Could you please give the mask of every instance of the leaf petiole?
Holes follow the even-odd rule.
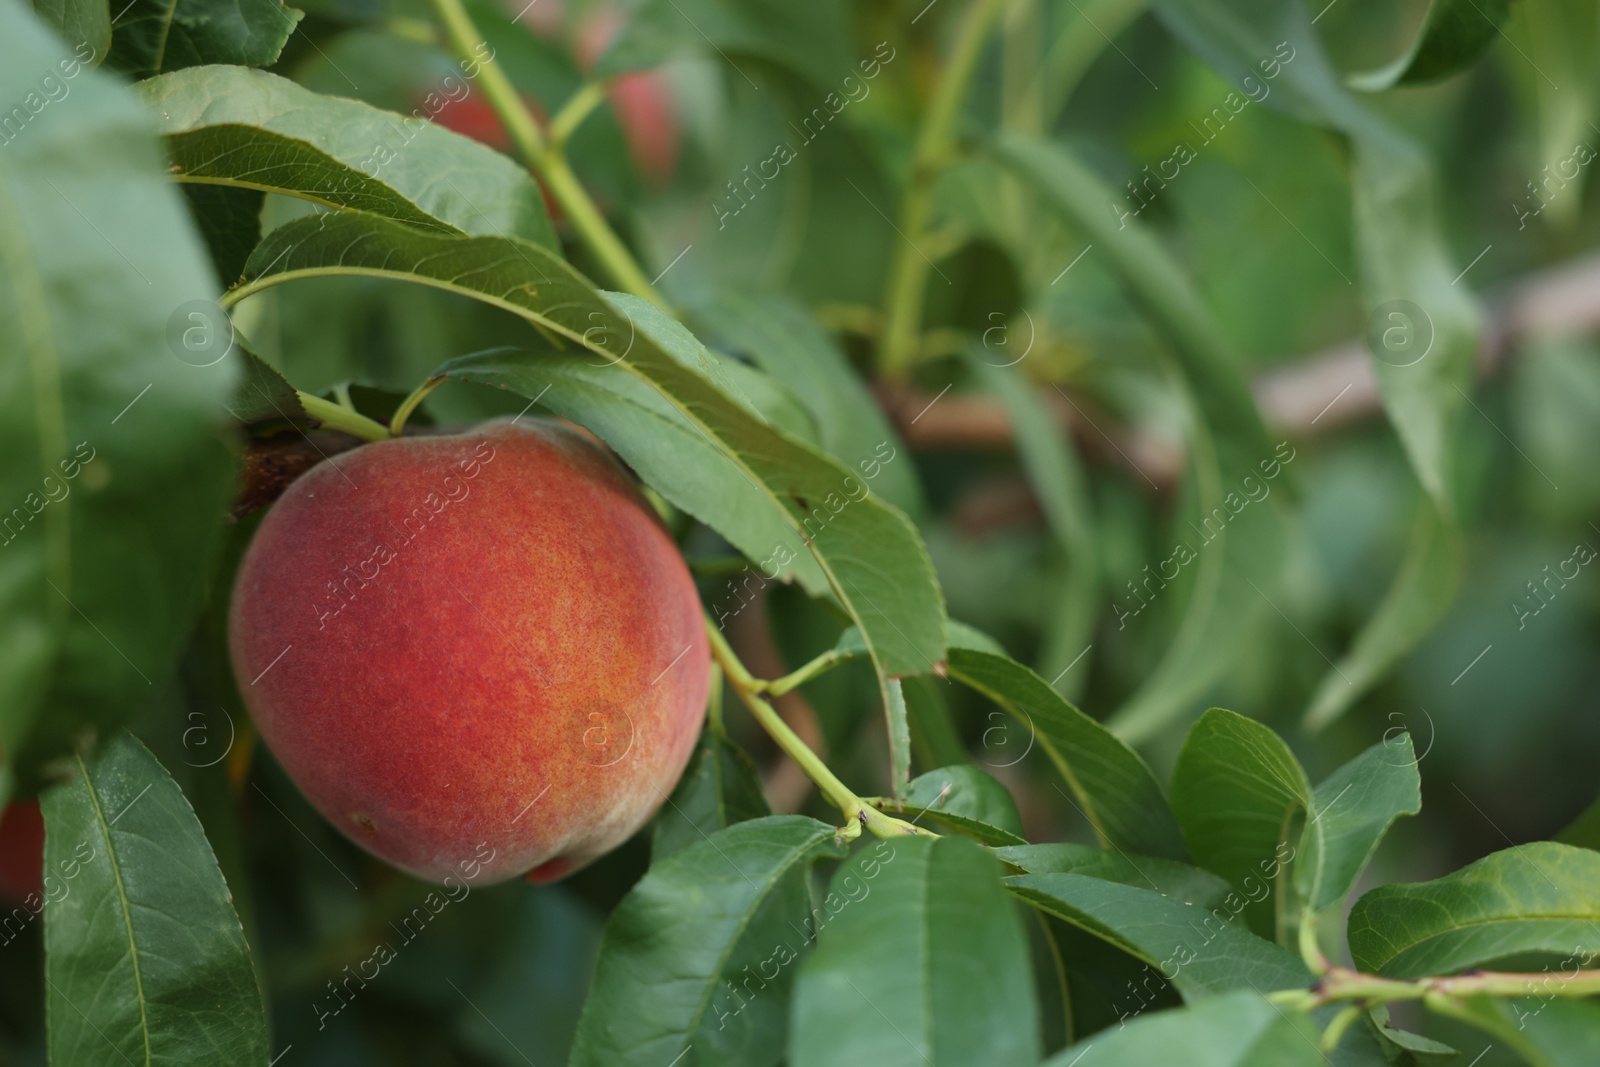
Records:
[[[706,627],[714,658],[722,668],[728,681],[759,723],[785,753],[796,762],[827,799],[841,810],[846,820],[839,836],[853,840],[864,828],[881,837],[917,835],[931,837],[941,836],[880,812],[848,788],[804,742],[761,695],[769,685],[751,675],[728,644],[713,621],[707,617]]]
[[[388,428],[373,420],[339,404],[298,390],[296,394],[307,415],[326,428],[347,433],[364,441],[373,442],[389,439],[393,436]]]

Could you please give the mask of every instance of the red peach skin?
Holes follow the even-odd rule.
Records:
[[[373,443],[325,461],[294,483],[263,520],[239,569],[231,606],[230,641],[236,678],[261,737],[312,804],[353,841],[396,867],[437,883],[451,876],[480,886],[527,873],[533,882],[557,879],[621,844],[647,821],[674,786],[695,744],[705,709],[710,656],[696,589],[673,541],[617,462],[583,436],[546,422],[491,422],[461,435],[416,437]]]

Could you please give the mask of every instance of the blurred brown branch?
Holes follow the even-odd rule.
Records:
[[[1268,429],[1290,437],[1305,438],[1365,419],[1382,411],[1376,376],[1363,340],[1356,339],[1327,348],[1292,363],[1258,374],[1251,384]],[[1486,316],[1478,362],[1479,377],[1488,377],[1507,359],[1522,338],[1573,336],[1600,330],[1600,256],[1589,256],[1533,275],[1486,297]],[[1003,449],[1012,446],[1011,422],[1000,402],[986,395],[943,395],[883,384],[876,386],[880,402],[908,444],[915,449]],[[1043,389],[1041,396],[1058,421],[1092,457],[1127,467],[1164,490],[1176,484],[1182,469],[1183,453],[1170,442],[1122,424],[1095,410],[1087,400]]]

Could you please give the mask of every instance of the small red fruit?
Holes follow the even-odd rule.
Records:
[[[482,885],[529,872],[533,881],[556,879],[619,845],[647,821],[680,776],[699,733],[708,685],[709,649],[695,586],[672,540],[619,464],[585,436],[550,424],[493,422],[458,436],[422,436],[375,443],[325,461],[293,484],[262,522],[239,569],[231,607],[230,642],[236,676],[261,737],[312,804],[353,841],[398,867],[435,882],[453,875]]]

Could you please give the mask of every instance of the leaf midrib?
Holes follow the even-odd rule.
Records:
[[[94,810],[96,821],[104,839],[127,935],[132,966],[141,1033],[145,1052],[145,1064],[150,1066],[152,1059],[147,1004],[142,985],[142,976],[126,888],[112,840],[110,823],[106,820],[96,785],[80,755],[74,754],[74,758],[84,778],[87,794]]]

